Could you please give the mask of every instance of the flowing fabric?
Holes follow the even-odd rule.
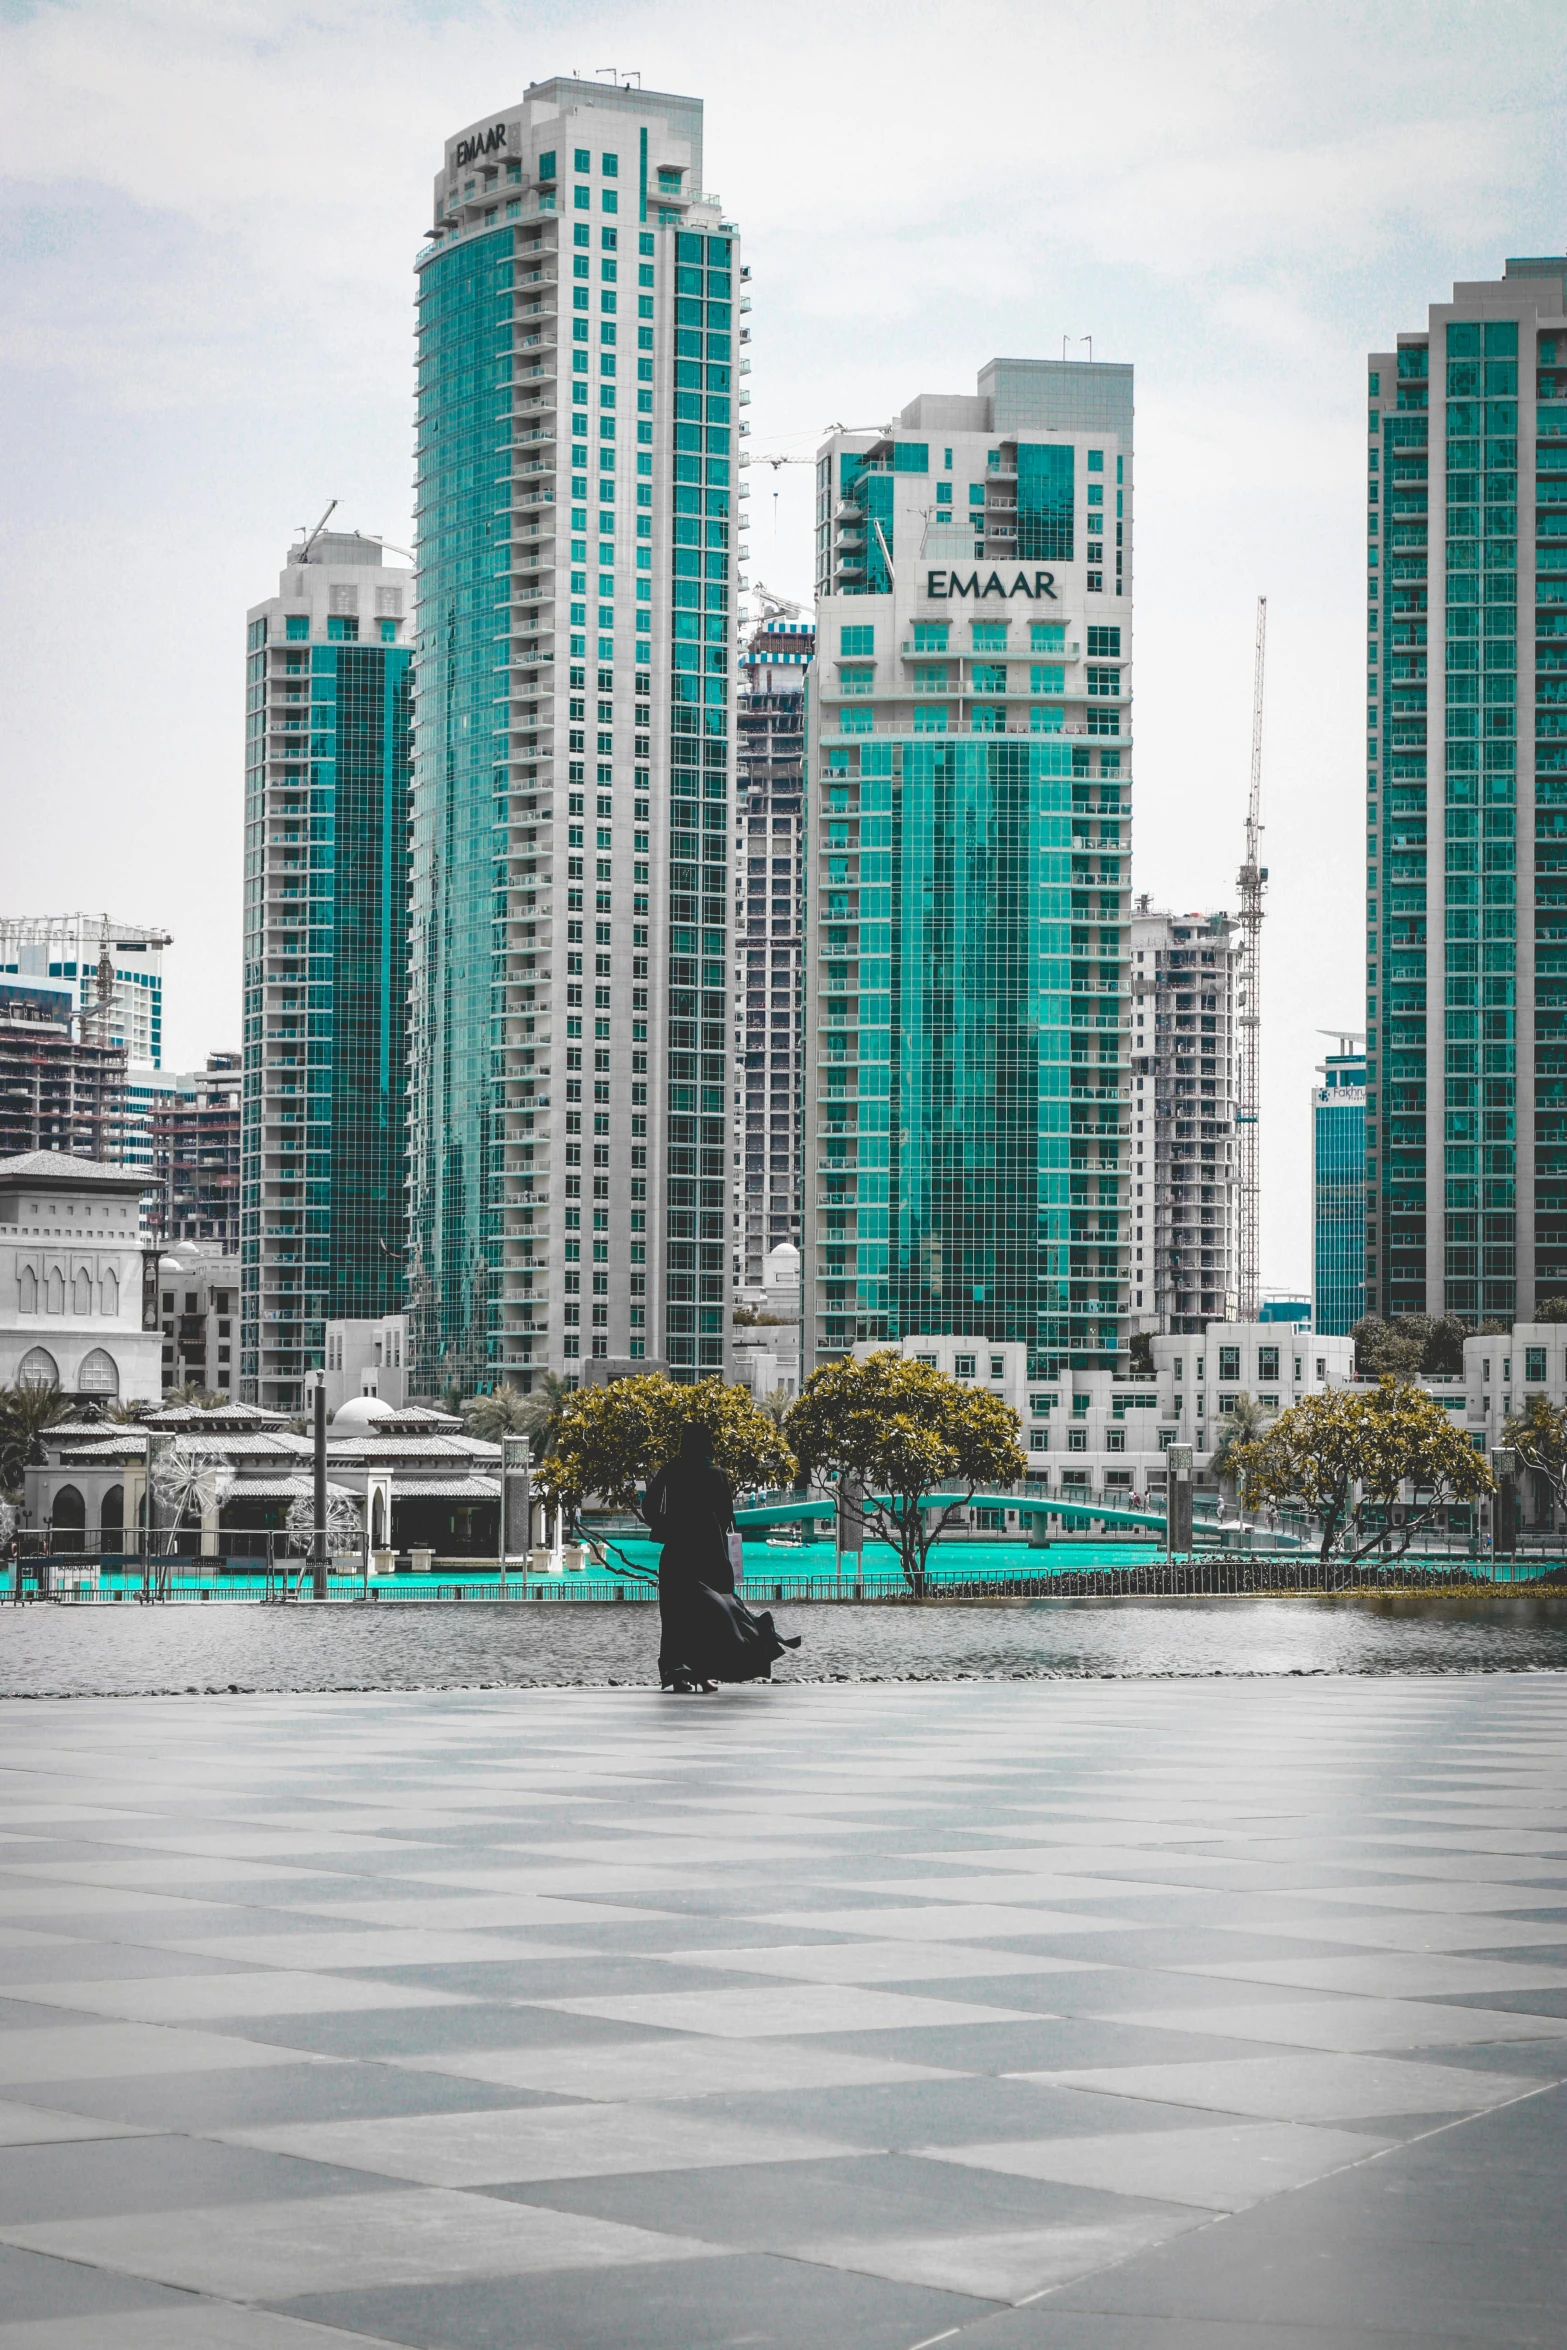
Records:
[[[734,1524],[732,1487],[713,1462],[685,1449],[652,1479],[646,1495],[646,1519],[661,1548],[658,1583],[661,1621],[660,1680],[666,1689],[710,1681],[738,1682],[769,1678],[772,1663],[800,1640],[780,1637],[770,1612],[754,1613],[736,1596],[727,1538]]]

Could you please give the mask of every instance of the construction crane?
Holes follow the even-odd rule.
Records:
[[[758,578],[753,591],[762,603],[762,622],[785,618],[798,622],[804,619],[804,606],[773,591]]]
[[[1239,1201],[1239,1320],[1256,1321],[1260,1311],[1260,943],[1268,869],[1260,863],[1262,742],[1267,598],[1259,596],[1256,616],[1252,745],[1244,860],[1238,876],[1241,940],[1237,993],[1240,1057],[1237,1110]]]
[[[307,531],[301,525],[302,543],[291,552],[290,561],[296,563],[309,563],[313,547],[336,508],[338,500],[333,498],[313,530]]]

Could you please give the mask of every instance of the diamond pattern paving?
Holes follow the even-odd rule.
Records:
[[[1556,2187],[1567,2160],[1567,1686],[1542,1675],[1420,1679],[795,1686],[684,1703],[629,1689],[0,1704],[0,2350],[322,2350],[371,2343],[467,2350],[903,2350],[940,2341],[981,2350],[1405,2350],[1412,2344],[1558,2343],[1567,2274]]]

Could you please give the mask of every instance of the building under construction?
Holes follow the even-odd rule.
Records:
[[[1136,901],[1132,919],[1132,1318],[1134,1332],[1197,1334],[1210,1322],[1236,1320],[1240,1271],[1239,1172],[1236,1124],[1239,1074],[1237,980],[1242,958],[1239,926],[1228,912],[1173,914],[1155,909],[1146,895]]]
[[[126,1097],[126,1054],[123,1042],[103,1034],[94,1017],[76,1012],[72,987],[44,979],[0,975],[0,1159],[41,1151],[118,1162],[123,1156]]]

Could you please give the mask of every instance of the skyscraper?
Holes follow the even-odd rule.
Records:
[[[386,1313],[403,1302],[406,1248],[406,901],[410,699],[410,573],[384,564],[380,543],[353,534],[319,532],[291,550],[277,594],[248,613],[241,1239],[240,1400],[291,1411],[303,1408],[305,1373],[322,1366],[325,1319]]]
[[[745,293],[736,231],[702,189],[702,107],[694,98],[555,79],[447,141],[428,245],[419,257],[418,568],[420,672],[414,801],[411,958],[410,1319],[416,1387],[528,1385],[543,1369],[580,1377],[589,1362],[666,1363],[681,1380],[724,1370],[730,1248],[729,834]]]
[[[791,606],[771,612],[754,627],[740,660],[734,897],[737,1072],[736,1275],[748,1287],[763,1282],[767,1252],[783,1243],[799,1244],[802,1115],[804,838],[804,676],[814,648],[814,631]]]
[[[1366,1189],[1365,1184],[1366,1066],[1356,1036],[1342,1036],[1338,1053],[1327,1055],[1319,1071],[1322,1081],[1312,1095],[1312,1173],[1313,1235],[1312,1323],[1320,1335],[1346,1335],[1365,1312]]]
[[[1150,1332],[1199,1334],[1209,1321],[1235,1319],[1238,1295],[1238,1193],[1235,1141],[1237,923],[1226,913],[1175,915],[1154,909],[1146,896],[1138,898],[1131,922],[1133,1010],[1131,1265],[1129,1280],[1134,1328]]]
[[[1567,809],[1567,257],[1508,259],[1501,279],[1456,285],[1424,325],[1369,359],[1368,539],[1367,1307],[1374,1312],[1528,1318],[1540,1300],[1567,1289],[1567,892],[1558,878]]]
[[[162,1066],[162,950],[173,942],[170,935],[158,928],[105,916],[80,914],[0,917],[0,973],[67,982],[81,1018],[81,1035],[118,1048],[130,1065]],[[114,975],[105,1019],[98,984],[106,953]]]
[[[819,453],[817,483],[818,652],[810,689],[812,844],[807,950],[803,1370],[867,1340],[956,1331],[1027,1344],[1030,1376],[1125,1359],[1129,1121],[1126,1049],[1130,776],[1132,370],[1125,366],[995,359],[971,396],[921,395],[886,433],[836,433]]]

